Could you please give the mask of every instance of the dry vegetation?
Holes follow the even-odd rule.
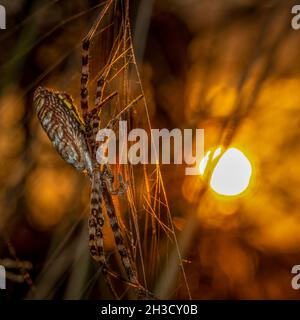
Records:
[[[296,299],[299,295],[290,286],[292,265],[300,264],[300,195],[299,148],[300,126],[300,31],[293,30],[290,25],[292,1],[218,0],[154,0],[130,1],[134,45],[147,104],[143,103],[129,117],[132,127],[149,128],[149,120],[154,128],[205,128],[205,149],[220,145],[240,147],[247,154],[254,168],[252,187],[241,197],[228,198],[220,197],[210,190],[200,176],[188,177],[184,175],[184,166],[138,167],[117,168],[131,184],[127,196],[114,199],[142,282],[162,298],[189,298],[189,291],[193,299],[229,298],[248,299]],[[89,210],[89,180],[62,161],[55,152],[37,120],[32,103],[33,91],[39,84],[70,93],[79,105],[80,67],[80,43],[99,10],[99,0],[38,1],[4,0],[8,14],[8,29],[0,34],[1,53],[0,60],[0,263],[9,258],[10,269],[7,294],[9,299],[102,299],[111,297],[99,270],[89,255],[87,241],[87,218]],[[130,67],[112,87],[121,86],[124,99],[130,99],[140,93],[138,74]],[[124,276],[118,256],[115,252],[112,232],[107,224],[104,228],[106,249],[111,268]],[[93,50],[93,76],[100,71],[102,46],[95,38]],[[117,280],[115,284],[122,298],[132,298],[132,293],[124,283]],[[106,111],[104,120],[115,113],[120,104]],[[182,255],[178,259],[177,241]]]

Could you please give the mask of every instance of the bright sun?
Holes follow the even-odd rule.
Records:
[[[236,148],[228,148],[224,153],[218,160],[212,172],[210,179],[210,186],[216,193],[227,196],[233,196],[238,195],[245,191],[249,185],[252,174],[252,167],[250,162],[247,158],[241,151]],[[199,170],[201,175],[203,175],[207,165],[211,156],[211,151],[208,151],[205,156],[201,161]],[[221,148],[219,148],[212,154],[212,160],[216,158],[221,152]]]

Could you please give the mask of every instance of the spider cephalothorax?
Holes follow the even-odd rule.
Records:
[[[64,93],[59,93],[39,87],[35,92],[34,97],[34,103],[38,117],[43,128],[49,137],[53,145],[62,158],[68,163],[73,165],[76,169],[81,171],[85,169],[92,172],[91,161],[85,139],[84,132],[85,128],[77,110],[70,96]]]

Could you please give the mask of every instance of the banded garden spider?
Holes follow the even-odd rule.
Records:
[[[102,229],[104,222],[102,203],[103,200],[115,239],[115,243],[128,279],[128,283],[136,289],[139,298],[155,298],[152,294],[139,283],[137,272],[133,265],[131,254],[125,243],[112,198],[113,194],[121,194],[125,189],[125,185],[120,180],[120,190],[112,190],[113,180],[113,175],[108,165],[99,165],[96,160],[96,150],[97,146],[95,138],[100,127],[100,114],[102,107],[107,106],[118,93],[114,92],[104,99],[104,90],[108,75],[116,58],[112,55],[105,68],[98,78],[95,99],[95,105],[93,109],[89,110],[88,90],[90,65],[89,60],[89,52],[91,40],[105,15],[116,0],[109,0],[87,35],[82,42],[81,102],[81,116],[70,95],[39,87],[34,93],[34,103],[37,114],[43,128],[52,142],[53,146],[64,160],[80,171],[85,170],[88,174],[91,182],[90,215],[88,220],[89,234],[89,248],[93,259],[99,263],[108,285],[115,297],[118,297],[111,282],[111,276],[120,277],[108,268],[105,256]],[[109,121],[108,127],[112,127],[120,117],[144,96],[140,95],[132,101],[115,117]],[[128,1],[120,1],[125,13],[128,8]],[[127,29],[127,25],[122,28]]]

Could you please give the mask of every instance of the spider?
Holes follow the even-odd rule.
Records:
[[[105,205],[111,228],[113,232],[116,246],[128,279],[127,282],[134,287],[139,298],[155,298],[152,294],[139,283],[137,272],[133,265],[131,254],[125,243],[111,195],[120,195],[126,191],[126,186],[120,178],[120,187],[117,191],[112,188],[114,177],[108,164],[99,165],[96,160],[96,152],[97,144],[95,139],[100,126],[100,116],[101,108],[110,104],[112,100],[117,94],[116,92],[104,98],[104,89],[109,67],[98,77],[95,99],[95,106],[89,111],[89,73],[90,69],[89,58],[89,52],[91,40],[106,13],[114,0],[109,0],[82,42],[82,61],[81,84],[81,115],[77,109],[70,95],[41,87],[37,88],[34,94],[34,105],[41,124],[59,155],[68,163],[74,166],[77,170],[87,172],[91,183],[90,206],[90,214],[88,220],[90,254],[95,261],[100,264],[102,272],[110,289],[115,297],[118,297],[111,283],[111,277],[118,277],[118,275],[109,269],[105,257],[102,228],[104,224],[104,219],[102,203]],[[108,127],[113,127],[123,113],[127,111],[143,97],[139,96],[128,105],[115,117],[109,121]]]

